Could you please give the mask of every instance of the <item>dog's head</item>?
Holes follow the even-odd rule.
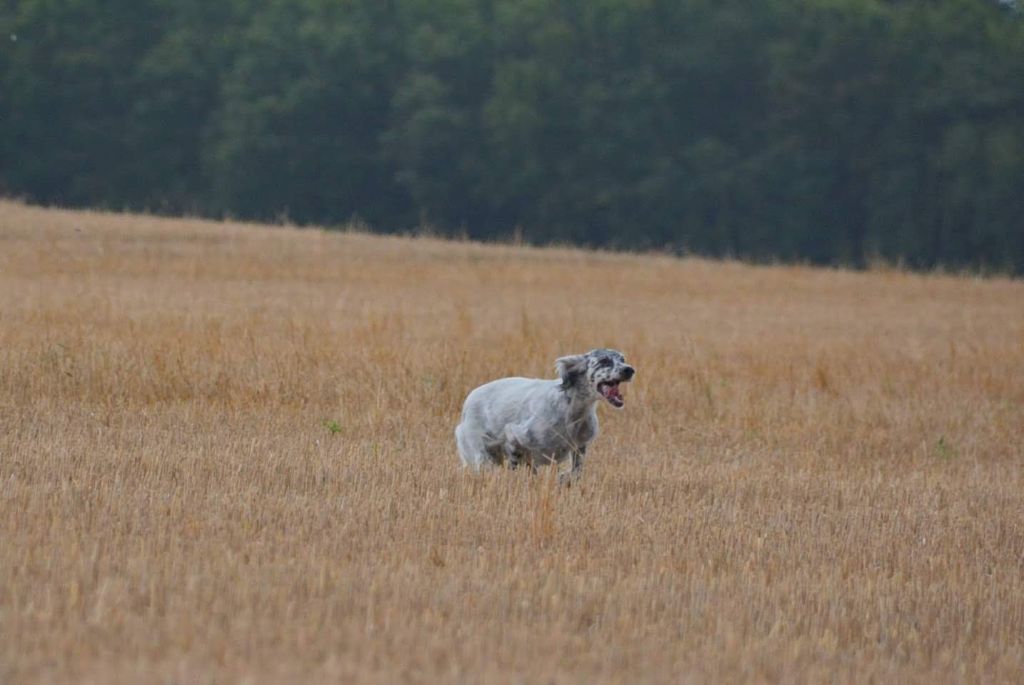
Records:
[[[624,400],[619,390],[619,383],[631,381],[635,373],[635,369],[627,364],[622,353],[611,349],[595,349],[584,354],[567,356],[556,360],[556,369],[561,379],[563,390],[573,393],[581,393],[585,398],[606,399],[614,408],[623,408]]]

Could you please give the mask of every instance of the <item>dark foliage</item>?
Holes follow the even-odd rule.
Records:
[[[38,202],[335,224],[358,216],[380,230],[404,230],[423,223],[440,232],[488,239],[519,234],[533,241],[658,248],[751,259],[863,265],[875,257],[925,268],[944,265],[1024,273],[1024,23],[1014,3],[979,0],[766,0],[756,3],[727,0],[230,0],[214,3],[196,0],[5,0],[0,6],[0,191]]]

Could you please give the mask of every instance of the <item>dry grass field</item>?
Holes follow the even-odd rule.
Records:
[[[0,683],[141,683],[416,682],[516,683],[625,682],[1020,682],[1024,674],[1024,283],[879,270],[866,273],[379,237],[350,233],[43,210],[0,202]],[[551,376],[555,356],[605,345],[622,349],[639,370],[622,412],[601,406],[602,434],[591,448],[583,483],[568,490],[523,470],[473,476],[461,470],[451,434],[465,393],[483,381],[509,374]]]

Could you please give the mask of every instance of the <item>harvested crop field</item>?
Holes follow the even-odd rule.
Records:
[[[471,243],[33,208],[6,201],[0,210],[0,680],[7,683],[548,682],[1019,682],[1024,674],[1024,282],[879,270],[866,273]],[[462,471],[451,434],[467,391],[504,375],[549,376],[555,357],[599,346],[621,348],[638,370],[622,412],[601,406],[602,434],[591,447],[583,482],[560,489],[550,473]]]

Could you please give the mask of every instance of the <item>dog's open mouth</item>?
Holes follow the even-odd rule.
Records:
[[[602,382],[598,384],[597,389],[606,400],[616,408],[620,408],[624,406],[624,399],[620,392],[619,387],[620,384],[617,380],[612,382]]]

